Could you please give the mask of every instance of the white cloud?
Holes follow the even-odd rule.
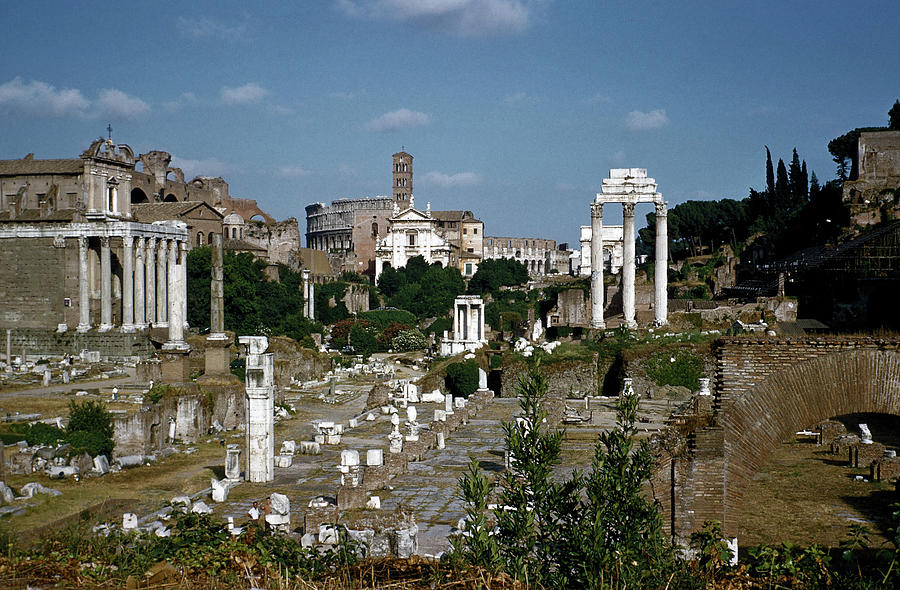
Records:
[[[191,179],[197,176],[223,176],[229,173],[235,172],[235,168],[225,163],[214,157],[203,159],[188,159],[177,157],[173,157],[172,166],[183,169],[186,179]]]
[[[214,38],[228,40],[232,40],[240,38],[246,34],[247,30],[246,24],[228,25],[219,21],[207,17],[203,17],[198,19],[190,19],[183,17],[179,17],[177,24],[177,28],[184,35],[195,38]]]
[[[150,108],[148,104],[139,98],[127,94],[117,89],[102,89],[99,94],[97,105],[100,115],[117,118],[134,119],[149,112]]]
[[[670,122],[664,109],[657,109],[648,112],[644,112],[636,110],[628,113],[625,123],[628,129],[640,131],[661,128]]]
[[[428,28],[462,36],[475,37],[522,32],[530,25],[537,0],[337,0],[336,4],[346,15],[357,18],[381,19],[386,18],[418,27]]]
[[[221,100],[224,104],[233,105],[240,105],[253,103],[257,103],[268,94],[268,90],[255,83],[249,83],[238,87],[222,87],[220,94]]]
[[[277,171],[277,175],[283,178],[297,178],[310,175],[310,171],[298,165],[283,165]]]
[[[473,172],[462,172],[450,175],[436,171],[432,171],[424,174],[421,179],[421,183],[426,186],[435,186],[444,188],[475,185],[481,182],[481,176]]]
[[[43,82],[34,80],[26,83],[19,76],[9,81],[0,85],[0,110],[18,114],[42,117],[55,117],[84,116],[91,102],[83,96],[80,90],[74,89],[57,89],[53,86]]]
[[[427,125],[430,121],[430,117],[424,113],[410,110],[405,108],[401,108],[384,114],[366,124],[366,129],[371,131],[382,132],[408,129],[420,126]]]

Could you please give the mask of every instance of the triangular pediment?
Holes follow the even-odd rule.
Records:
[[[397,221],[427,221],[432,219],[431,217],[416,209],[412,208],[407,208],[391,218],[390,221],[394,222]]]

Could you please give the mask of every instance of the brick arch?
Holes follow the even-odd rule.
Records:
[[[724,431],[724,474],[723,525],[727,531],[736,531],[738,515],[746,487],[777,446],[797,431],[832,417],[853,413],[879,413],[900,415],[900,352],[889,350],[857,350],[840,351],[803,361],[773,373],[738,397],[721,404],[719,423]]]

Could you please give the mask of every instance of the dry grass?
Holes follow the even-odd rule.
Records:
[[[806,441],[781,444],[771,456],[746,490],[739,516],[739,538],[741,545],[772,544],[784,541],[802,545],[817,544],[835,546],[848,537],[850,524],[867,524],[872,531],[872,546],[878,546],[887,541],[885,536],[891,511],[888,506],[898,499],[893,485],[855,481],[856,474],[869,478],[868,469],[852,469],[842,464],[841,458],[826,453],[823,448]]]

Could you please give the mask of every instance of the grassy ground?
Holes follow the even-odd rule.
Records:
[[[862,482],[855,479],[856,474],[869,478],[869,469],[853,469],[844,465],[842,458],[830,454],[810,440],[798,440],[780,446],[766,462],[746,491],[739,517],[740,526],[739,539],[740,545],[770,544],[784,541],[804,545],[814,543],[835,546],[848,537],[849,527],[853,524],[864,524],[870,528],[872,546],[879,546],[885,542],[891,503],[898,501],[893,484]]]

